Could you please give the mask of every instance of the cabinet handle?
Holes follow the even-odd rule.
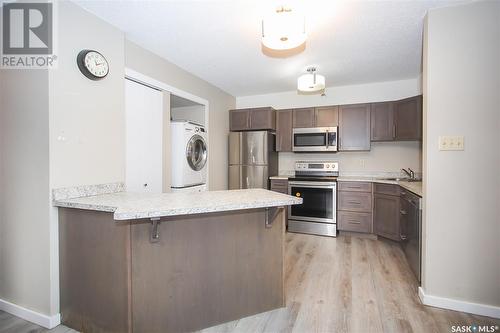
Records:
[[[353,219],[349,220],[348,219],[348,223],[353,224],[361,224],[361,222],[357,220],[351,220]]]
[[[404,210],[400,210],[400,214],[403,215],[407,215],[407,212]]]
[[[393,124],[393,136],[392,134],[393,140],[396,136],[396,124]]]
[[[347,186],[347,188],[354,189],[359,189],[362,187],[360,186]]]
[[[402,241],[407,240],[407,236],[402,234],[400,234],[400,238]]]
[[[361,203],[357,201],[348,201],[349,204],[353,204],[360,205]]]

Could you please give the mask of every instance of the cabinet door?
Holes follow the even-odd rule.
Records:
[[[357,104],[355,105],[347,105],[339,107],[339,135],[340,151],[366,151],[370,150],[370,104]]]
[[[262,108],[257,108],[249,110],[249,129],[254,130],[274,130],[276,127],[276,122],[275,109],[268,107]]]
[[[318,127],[334,127],[338,126],[338,106],[330,106],[326,107],[319,107],[315,108],[315,126]]]
[[[163,93],[159,91],[126,79],[125,90],[126,142],[126,186],[130,191],[139,192],[143,192],[162,193],[163,185],[163,160],[162,162],[163,150],[162,146],[163,138]]]
[[[230,110],[230,131],[237,131],[248,130],[249,128],[249,115],[250,109],[244,109],[240,110]]]
[[[308,128],[315,127],[315,109],[313,108],[304,108],[300,109],[294,109],[293,112],[293,128]]]
[[[293,115],[293,110],[281,110],[276,112],[276,150],[279,152],[292,152],[292,137]]]
[[[394,102],[387,102],[385,103],[375,103],[371,104],[371,141],[390,141],[394,140],[395,133],[394,114]]]
[[[400,232],[400,201],[399,196],[393,196],[374,193],[374,226],[376,234],[396,241],[401,241]]]
[[[422,96],[416,96],[395,102],[394,112],[395,130],[395,140],[422,140]]]

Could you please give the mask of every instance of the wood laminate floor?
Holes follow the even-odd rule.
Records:
[[[286,307],[205,329],[202,333],[249,332],[354,332],[358,333],[375,332],[451,332],[452,325],[500,325],[500,320],[458,312],[423,306],[417,297],[417,282],[412,273],[399,246],[392,242],[352,236],[341,236],[334,238],[288,233],[286,237],[286,270],[285,275]],[[50,331],[0,311],[0,333],[55,332],[59,333],[76,332],[61,325]]]

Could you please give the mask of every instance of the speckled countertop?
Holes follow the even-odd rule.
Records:
[[[421,197],[423,196],[422,183],[421,181],[415,182],[409,182],[404,180],[404,178],[397,180],[388,180],[383,178],[397,178],[394,173],[388,173],[386,174],[380,174],[375,176],[359,175],[361,176],[353,175],[342,175],[338,177],[337,181],[350,181],[367,182],[371,182],[391,184],[399,185],[404,188],[412,192]],[[280,175],[270,177],[270,179],[287,179],[294,176],[288,173],[285,173]]]
[[[246,190],[210,191],[199,193],[172,193],[154,194],[123,192],[93,195],[75,198],[54,198],[53,204],[57,207],[61,207],[108,212],[114,212],[114,220],[125,220],[206,213],[271,207],[302,204],[302,199],[262,189],[248,189]]]
[[[421,197],[423,193],[422,186],[422,181],[414,182],[410,182],[403,179],[399,180],[391,180],[383,179],[375,177],[355,176],[341,176],[336,180],[341,181],[347,181],[370,182],[390,184],[398,185],[412,192]]]

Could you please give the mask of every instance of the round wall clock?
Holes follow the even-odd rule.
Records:
[[[109,65],[105,57],[100,53],[96,51],[92,50],[83,50],[78,53],[77,59],[77,63],[80,70],[86,77],[92,80],[98,80],[102,79],[108,75],[109,71]]]

